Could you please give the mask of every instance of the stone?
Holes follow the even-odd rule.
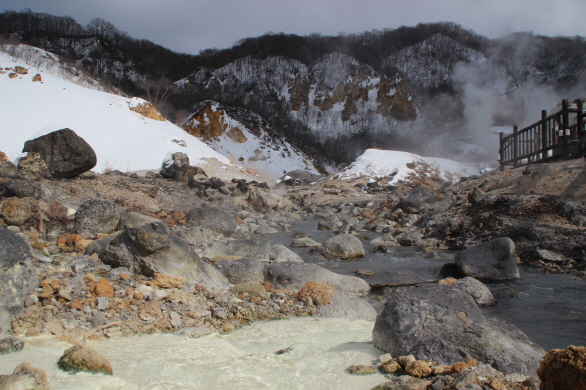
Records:
[[[76,177],[85,172],[90,170],[96,166],[97,162],[97,157],[93,149],[84,139],[80,137],[71,129],[65,128],[28,141],[24,145],[23,152],[31,152],[38,153],[47,164],[47,168],[53,178],[58,179],[68,179]]]
[[[379,368],[382,373],[394,373],[402,370],[402,368],[400,364],[395,360],[391,360],[382,364]]]
[[[395,288],[377,318],[373,330],[373,346],[394,355],[403,355],[412,354],[423,360],[432,359],[440,365],[450,365],[463,359],[476,359],[480,362],[489,364],[505,373],[519,372],[529,374],[535,372],[544,351],[513,325],[499,318],[484,316],[470,295],[462,290],[438,284],[413,288]]]
[[[38,280],[36,270],[32,260],[32,256],[28,245],[25,240],[4,227],[0,225],[0,337],[4,336],[11,329],[10,318],[21,313],[24,308],[24,301],[33,293],[38,285]]]
[[[13,336],[8,336],[0,339],[0,355],[9,353],[13,352],[17,352],[22,350],[24,346],[24,341]]]
[[[13,179],[17,177],[18,175],[18,169],[16,165],[9,161],[5,161],[0,163],[0,177],[5,178],[9,178]]]
[[[313,281],[310,281],[301,288],[296,296],[301,300],[306,297],[311,298],[315,306],[319,306],[331,304],[331,298],[333,294],[333,288],[326,284],[318,284]]]
[[[45,370],[38,368],[32,367],[29,362],[23,362],[15,368],[12,375],[0,375],[0,389],[5,390],[49,390],[50,388],[46,372]]]
[[[366,296],[370,290],[369,284],[360,278],[356,277],[337,274],[315,264],[287,262],[285,263],[277,263],[265,265],[264,270],[264,281],[272,284],[275,288],[282,289],[301,289],[308,281],[313,281],[319,284],[327,284],[349,296]]]
[[[302,258],[294,252],[285,246],[280,244],[275,244],[271,246],[271,251],[269,255],[269,259],[273,262],[277,263],[284,262],[305,262]]]
[[[227,212],[220,208],[214,207],[201,207],[190,210],[186,215],[187,226],[202,226],[218,233],[227,233],[235,231],[237,227],[237,224],[235,218]]]
[[[358,238],[350,234],[344,233],[335,236],[324,242],[321,247],[321,251],[322,255],[329,259],[336,259],[349,260],[364,257],[365,253],[362,243]]]
[[[295,238],[291,244],[291,247],[318,247],[322,245],[318,242],[317,242],[309,237],[298,237],[300,238]]]
[[[246,293],[252,296],[262,298],[267,298],[268,296],[266,288],[262,284],[255,282],[246,282],[244,283],[240,283],[236,285],[230,289],[232,293],[237,295],[239,294]]]
[[[22,179],[31,180],[39,180],[45,178],[50,178],[51,176],[46,163],[38,153],[31,152],[20,158],[17,165],[18,169],[18,177]]]
[[[486,280],[493,281],[517,279],[520,277],[519,271],[517,265],[515,245],[509,237],[505,237],[482,243],[477,246],[466,249],[459,254],[456,258],[456,265],[464,275],[473,277],[480,280]]]
[[[421,213],[426,213],[435,214],[446,210],[452,206],[455,202],[455,197],[451,195],[440,193],[428,188],[418,187],[410,191],[404,196],[400,200],[397,207],[405,210],[409,207],[412,207],[416,209]]]
[[[368,365],[354,365],[350,366],[346,369],[350,374],[355,375],[370,375],[374,374],[378,371],[377,370],[374,366]]]
[[[193,166],[189,165],[182,165],[177,171],[173,179],[175,181],[187,183],[192,183],[192,185],[198,185],[198,180],[204,190],[211,186],[211,183],[202,178],[207,176],[204,170],[198,167]],[[198,175],[199,179],[195,181],[192,179]],[[190,188],[195,188],[194,186]]]
[[[187,337],[195,338],[210,334],[212,333],[212,329],[211,331],[208,327],[203,326],[200,326],[196,327],[187,327],[180,329],[173,333],[180,336]]]
[[[74,229],[77,234],[108,234],[113,232],[117,229],[122,211],[118,205],[111,201],[98,199],[90,199],[80,205],[75,214],[75,222]]]
[[[278,233],[280,232],[276,229],[270,226],[266,225],[260,225],[254,232],[254,233],[259,234],[273,234]]]
[[[491,292],[486,285],[479,281],[471,277],[466,277],[459,280],[452,284],[454,288],[459,288],[467,292],[474,300],[478,306],[489,306],[496,305],[496,300]]]
[[[163,314],[158,300],[151,300],[141,305],[138,309],[138,315],[140,319],[144,321],[148,321],[160,318]]]
[[[406,365],[405,370],[406,373],[414,377],[421,378],[427,377],[432,374],[432,370],[428,363],[424,361],[420,360],[416,360],[411,362]]]
[[[173,288],[182,289],[186,282],[186,279],[178,276],[155,273],[154,275],[154,279],[149,283],[151,287],[159,289],[169,289]],[[122,273],[120,276],[122,277]]]
[[[134,212],[129,212],[122,216],[120,222],[122,230],[94,241],[87,248],[85,254],[90,255],[97,254],[102,262],[113,267],[126,267],[135,274],[153,277],[157,273],[181,277],[193,283],[198,283],[212,290],[224,289],[228,287],[228,281],[220,272],[204,261],[182,240],[173,234],[167,225],[159,219]]]
[[[564,349],[555,349],[548,352],[540,363],[537,374],[541,381],[540,390],[586,390],[586,347],[573,346],[569,346]]]
[[[162,177],[168,179],[175,179],[178,169],[182,167],[189,164],[189,158],[186,153],[176,152],[166,158],[159,172]]]
[[[114,290],[112,285],[107,279],[101,278],[95,283],[93,291],[96,297],[100,297],[111,298],[114,296]]]
[[[397,359],[398,363],[400,364],[403,369],[405,369],[408,364],[412,362],[415,362],[416,360],[415,356],[411,355],[402,355],[404,356],[399,356]]]
[[[331,304],[324,305],[318,307],[318,315],[322,317],[333,318],[346,318],[352,321],[355,320],[360,320],[371,321],[375,320],[377,315],[375,310],[370,303],[364,299],[356,297],[350,297],[338,291],[335,290],[331,298]]]
[[[219,263],[217,267],[222,273],[231,283],[235,284],[247,282],[262,282],[264,278],[263,272],[264,268],[260,260],[253,258],[243,258],[236,260],[224,260]]]
[[[1,214],[7,224],[12,225],[21,226],[31,219],[33,215],[33,213],[29,204],[19,199],[14,200],[7,200],[2,203],[2,210]]]
[[[388,233],[370,241],[369,244],[379,246],[377,245],[392,246],[400,246],[399,242],[397,240],[392,234],[393,233]]]
[[[204,191],[211,187],[212,187],[212,181],[206,175],[200,174],[196,174],[189,178],[188,185],[190,188]]]
[[[92,373],[100,373],[108,375],[113,375],[113,371],[111,365],[108,360],[96,351],[88,347],[77,345],[66,350],[57,363],[59,368],[64,371],[71,373],[76,373],[82,371]]]

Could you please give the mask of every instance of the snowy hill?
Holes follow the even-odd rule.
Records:
[[[230,164],[229,160],[199,140],[168,121],[150,119],[130,109],[146,103],[141,99],[132,99],[89,88],[100,88],[98,84],[73,67],[61,64],[58,57],[36,48],[20,45],[16,49],[10,46],[6,47],[13,53],[21,53],[16,57],[1,51],[0,54],[0,90],[0,149],[13,161],[21,153],[24,142],[58,129],[70,128],[87,141],[95,151],[98,159],[95,170],[101,172],[108,169],[115,169],[125,172],[159,168],[168,152],[183,152],[188,154],[193,164],[207,164],[203,159],[215,159],[222,164]],[[27,74],[18,74],[13,71],[17,65],[27,69]],[[32,81],[36,74],[40,75],[41,81]]]
[[[342,180],[364,179],[370,181],[384,181],[384,185],[395,185],[400,182],[407,184],[414,183],[426,177],[436,181],[459,180],[460,177],[479,174],[479,170],[470,164],[465,164],[450,160],[440,158],[424,157],[407,152],[372,149],[368,149],[352,164],[338,174],[335,178]]]
[[[271,178],[277,178],[292,170],[302,170],[315,174],[324,173],[322,168],[316,164],[306,155],[274,133],[266,121],[258,115],[247,110],[225,107],[216,102],[206,101],[197,106],[196,111],[181,127],[186,131],[202,140],[213,149],[229,158],[236,163]]]

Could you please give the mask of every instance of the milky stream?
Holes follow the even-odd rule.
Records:
[[[51,337],[27,338],[26,347],[20,352],[0,356],[0,374],[11,374],[15,366],[24,361],[30,361],[32,366],[46,369],[52,390],[109,389],[157,389],[223,389],[227,388],[256,389],[367,389],[385,381],[383,375],[359,376],[350,375],[344,370],[352,364],[370,364],[383,353],[373,347],[371,341],[372,322],[337,319],[295,318],[294,319],[255,323],[225,335],[210,335],[194,339],[171,335],[159,334],[88,342],[88,346],[96,350],[109,360],[114,370],[114,376],[81,373],[71,375],[57,369],[57,362],[63,351],[71,345]],[[274,352],[292,346],[292,351],[278,356]]]

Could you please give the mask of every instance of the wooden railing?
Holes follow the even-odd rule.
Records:
[[[583,103],[582,99],[577,99],[570,105],[567,99],[562,101],[562,110],[548,116],[547,111],[542,110],[542,119],[520,130],[515,126],[512,134],[508,135],[500,134],[500,166],[502,171],[507,167],[517,167],[535,163],[565,160],[582,156],[584,152],[586,125]]]

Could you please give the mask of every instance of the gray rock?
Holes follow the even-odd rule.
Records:
[[[262,282],[264,277],[263,272],[264,268],[260,260],[253,258],[243,258],[236,260],[224,260],[219,263],[217,267],[222,273],[231,283],[235,284],[249,282]]]
[[[397,241],[400,245],[407,246],[421,246],[423,239],[423,234],[416,230],[410,230],[400,234],[396,237]]]
[[[324,242],[321,247],[321,251],[324,256],[329,259],[336,259],[349,260],[366,256],[362,242],[358,238],[351,234],[343,233],[333,237]]]
[[[90,234],[106,234],[114,232],[117,229],[122,211],[114,202],[107,200],[95,199],[91,199],[80,205],[75,214],[75,232],[79,234],[87,233]]]
[[[170,160],[164,162],[159,172],[161,176],[167,179],[174,179],[179,169],[180,168],[186,165],[189,165],[189,158],[186,153],[177,152],[172,155]]]
[[[221,240],[216,242],[210,247],[204,250],[204,255],[208,257],[225,256],[225,255],[255,258],[265,262],[269,262],[269,256],[271,249],[271,242],[263,236],[258,236],[252,239]]]
[[[400,245],[396,238],[390,233],[382,235],[382,236],[377,238],[370,241],[369,244],[374,245],[396,246],[400,246]]]
[[[299,262],[301,263],[305,261],[301,257],[291,250],[285,246],[280,244],[275,244],[271,247],[271,251],[269,257],[271,261],[276,263],[285,262]]]
[[[535,259],[540,260],[542,260],[548,262],[563,262],[564,258],[559,254],[546,249],[536,248],[533,254]]]
[[[318,309],[318,315],[323,317],[338,318],[347,318],[350,320],[361,320],[374,321],[377,315],[376,310],[364,299],[356,297],[349,297],[339,291],[335,291],[331,299],[331,304],[319,306]]]
[[[15,368],[12,375],[0,375],[0,389],[5,390],[49,390],[50,388],[46,372],[45,370],[38,368],[32,367],[29,362],[23,362]]]
[[[338,230],[343,226],[343,222],[335,221],[320,221],[318,224],[317,229],[320,230],[329,230],[334,231]]]
[[[469,248],[461,252],[456,258],[456,264],[463,274],[469,276],[482,280],[503,280],[518,279],[520,276],[519,271],[517,266],[515,244],[510,238],[506,237],[482,243],[475,247]]]
[[[199,207],[191,210],[186,214],[187,226],[202,226],[218,233],[229,233],[235,231],[237,227],[236,221],[233,215],[230,214],[222,209],[215,207]]]
[[[203,249],[209,246],[216,241],[216,239],[213,233],[209,228],[202,226],[192,226],[188,227],[183,227],[177,228],[172,232],[182,239],[190,245],[195,247],[199,249]]]
[[[40,200],[44,197],[43,195],[49,190],[45,188],[39,183],[33,181],[27,180],[16,180],[11,180],[6,183],[4,188],[4,192],[6,196],[16,196],[20,198],[30,197],[35,199]]]
[[[0,177],[5,178],[10,178],[12,179],[17,177],[18,175],[18,169],[12,162],[8,161],[5,162],[1,163],[0,164]]]
[[[10,317],[20,314],[24,308],[24,301],[29,295],[33,293],[38,284],[38,280],[29,247],[23,239],[0,225],[0,336],[5,335],[11,328]]]
[[[397,207],[404,210],[409,207],[412,207],[416,209],[421,213],[436,213],[444,211],[451,207],[455,202],[455,197],[452,195],[439,193],[434,190],[422,187],[418,187],[410,191],[404,196],[400,200]]]
[[[97,163],[97,157],[91,146],[82,138],[70,129],[66,128],[45,135],[29,141],[25,142],[23,152],[37,152],[45,162],[50,173],[55,179],[72,178],[76,177],[81,174],[94,168]]]
[[[13,352],[17,352],[22,350],[24,346],[24,341],[13,336],[8,336],[8,337],[0,339],[0,355],[9,353]]]
[[[459,289],[438,284],[424,287],[395,289],[378,316],[373,331],[373,346],[396,356],[412,354],[423,360],[432,359],[441,365],[449,365],[474,358],[483,363],[490,364],[495,368],[505,373],[520,372],[533,375],[545,351],[533,342],[515,326],[497,318],[485,317],[469,294]]]
[[[319,284],[326,284],[350,296],[365,296],[370,290],[370,286],[361,278],[337,274],[315,264],[286,262],[265,265],[264,271],[265,279],[277,288],[300,289],[311,280]]]
[[[300,238],[295,238],[291,244],[292,247],[319,247],[321,244],[317,242],[309,237],[298,237]]]
[[[497,303],[493,295],[486,285],[479,281],[471,277],[466,277],[459,280],[451,286],[464,290],[474,299],[478,306],[489,306],[494,305]]]
[[[152,276],[156,273],[161,273],[184,277],[189,281],[201,284],[213,290],[225,290],[228,285],[227,279],[217,270],[199,258],[187,244],[172,233],[166,225],[158,219],[132,212],[124,215],[121,220],[121,225],[124,229],[97,240],[88,245],[85,254],[90,255],[96,252],[103,262],[114,267],[125,267],[138,274]]]

